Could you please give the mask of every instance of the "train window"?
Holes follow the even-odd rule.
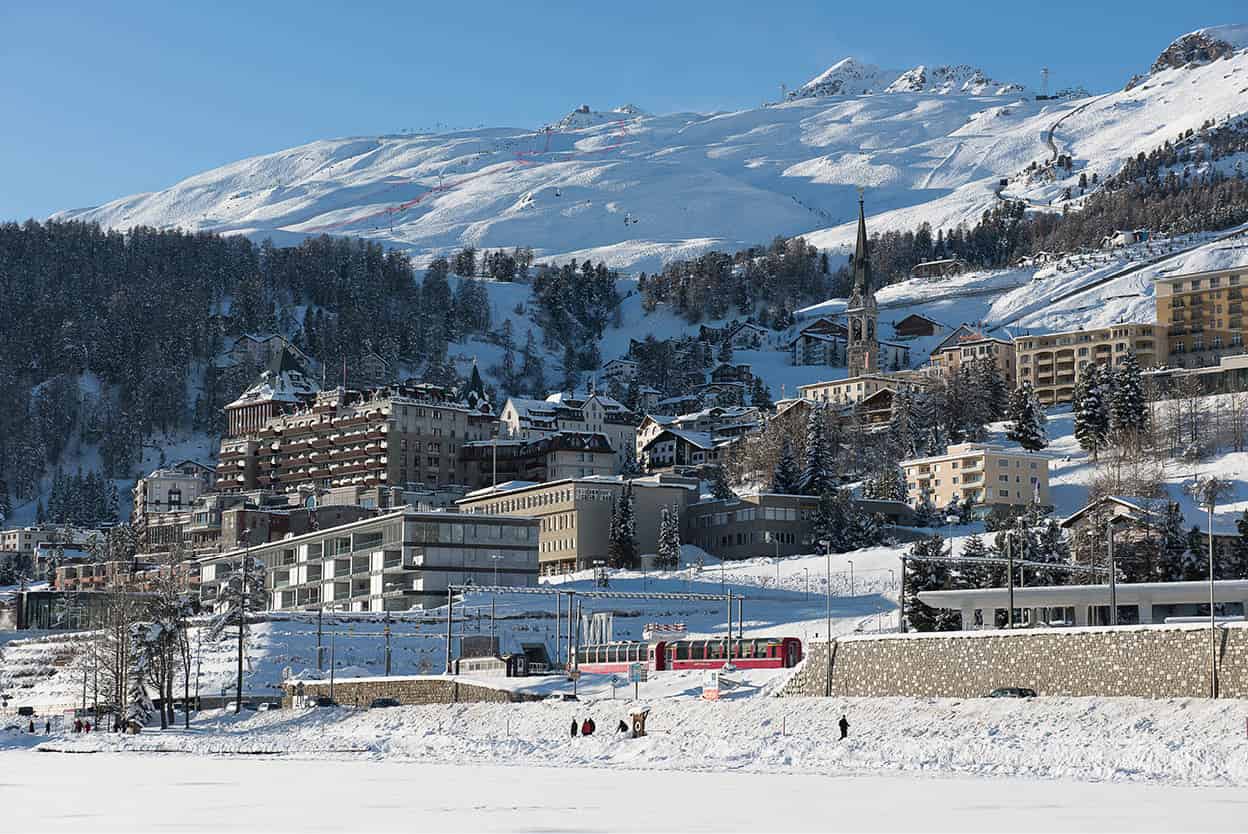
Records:
[[[690,657],[690,650],[691,644],[687,643],[678,643],[676,646],[676,660],[688,660]]]

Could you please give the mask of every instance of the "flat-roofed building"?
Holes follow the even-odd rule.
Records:
[[[495,584],[528,587],[537,584],[538,523],[532,518],[446,512],[419,512],[405,508],[379,516],[200,559],[201,602],[212,608],[220,598],[220,589],[248,553],[265,564],[267,591],[270,610],[398,611],[445,605],[449,584]]]
[[[477,513],[532,517],[540,523],[539,563],[543,574],[555,574],[591,567],[598,561],[606,561],[612,517],[624,485],[624,477],[614,476],[569,479],[547,483],[514,482],[480,490],[459,501],[458,505],[470,518]],[[686,504],[697,497],[698,480],[667,475],[631,478],[638,551],[641,555],[657,552],[659,526],[664,508],[683,514]]]
[[[982,443],[964,443],[949,446],[946,454],[900,461],[906,480],[908,501],[916,508],[926,499],[937,509],[968,502],[975,508],[989,508],[997,506],[1026,506],[1034,501],[1043,506],[1051,506],[1049,491],[1049,458],[1022,450]]]
[[[1133,324],[1123,323],[1106,327],[1039,335],[1020,336],[1014,340],[1019,382],[1031,382],[1040,403],[1047,405],[1073,402],[1076,385],[1086,369],[1094,363],[1113,368],[1133,352],[1141,368],[1150,368],[1165,361],[1167,339],[1165,326],[1161,324]]]
[[[1244,353],[1244,329],[1243,304],[1245,295],[1244,284],[1248,282],[1248,263],[1224,269],[1161,276],[1154,280],[1154,296],[1157,324],[1168,330],[1168,351],[1158,351],[1158,364],[1182,367],[1198,367],[1216,363],[1221,356]]]

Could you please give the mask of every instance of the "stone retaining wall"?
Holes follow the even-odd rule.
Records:
[[[1209,629],[1186,625],[1136,627],[1113,629],[1068,629],[850,637],[834,642],[830,694],[844,696],[980,697],[1001,686],[1032,687],[1039,695],[1171,697],[1206,697],[1209,690]],[[1218,628],[1220,697],[1248,697],[1248,629],[1238,627]],[[829,690],[826,644],[808,645],[806,661],[781,692],[785,695],[822,696]]]
[[[498,703],[541,700],[541,696],[510,691],[444,677],[379,677],[375,678],[354,678],[335,681],[332,698],[339,704],[366,707],[376,698],[393,698],[405,705],[419,705],[470,702],[493,702]],[[303,683],[305,697],[329,696],[330,691],[329,681],[307,681]],[[283,705],[288,708],[292,705],[295,685],[287,685]]]

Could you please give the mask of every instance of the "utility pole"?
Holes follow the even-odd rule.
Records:
[[[826,630],[825,636],[826,646],[826,679],[825,696],[830,697],[831,693],[832,672],[831,609],[831,556],[830,541],[822,541],[821,544],[825,550],[826,578],[825,596]]]
[[[318,607],[317,628],[317,660],[318,672],[323,671],[323,619],[324,607],[323,603]]]
[[[384,628],[385,648],[385,677],[391,676],[391,662],[392,658],[391,647],[391,628],[390,613],[386,611]]]
[[[1213,475],[1197,479],[1186,488],[1187,492],[1197,498],[1207,511],[1208,526],[1209,620],[1209,647],[1210,653],[1209,664],[1209,689],[1211,698],[1217,698],[1219,692],[1218,679],[1215,582],[1214,513],[1219,498],[1232,490],[1232,484]]]
[[[907,633],[907,623],[905,615],[905,586],[907,566],[907,560],[905,556],[901,556],[901,581],[899,587],[899,629],[900,633]]]
[[[849,565],[850,575],[850,596],[851,598],[855,596],[854,590],[854,564],[852,560],[847,560]]]
[[[730,588],[727,595],[727,635],[728,641],[726,645],[726,657],[731,661],[731,644],[733,633],[733,596]]]
[[[329,697],[332,702],[334,699],[334,693],[336,666],[335,650],[336,648],[336,631],[331,633],[330,660],[330,670]]]
[[[1118,625],[1118,616],[1116,596],[1116,569],[1114,543],[1114,532],[1113,523],[1111,519],[1106,523],[1107,531],[1107,538],[1109,573],[1109,590],[1110,624],[1114,626]]]
[[[243,530],[245,553],[240,576],[240,593],[238,609],[239,620],[238,625],[238,646],[236,696],[236,709],[241,716],[242,708],[244,637],[246,615],[247,587],[251,568],[250,561],[250,544],[251,528]]]
[[[1007,576],[1008,599],[1007,616],[1007,627],[1012,630],[1014,627],[1014,580],[1013,557],[1013,540],[1007,531],[1006,538]]]
[[[738,615],[737,619],[738,625],[738,637],[741,641],[744,639],[743,626],[743,612],[744,596],[738,597]]]
[[[446,621],[446,647],[445,674],[449,675],[453,674],[452,653],[452,628],[453,606],[453,588],[448,584],[447,620]]]

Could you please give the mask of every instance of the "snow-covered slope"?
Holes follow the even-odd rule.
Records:
[[[717,247],[731,249],[786,235],[815,232],[814,241],[827,248],[845,242],[859,185],[869,188],[873,229],[973,222],[994,200],[998,182],[1061,152],[1074,155],[1073,180],[1082,172],[1111,175],[1125,157],[1153,149],[1180,131],[1248,110],[1248,51],[1235,49],[1232,27],[1221,27],[1202,51],[1171,46],[1174,53],[1209,58],[1162,66],[1130,89],[1083,101],[1036,101],[1015,85],[996,82],[974,67],[916,67],[902,74],[846,59],[803,86],[785,103],[730,113],[649,115],[631,105],[599,113],[585,106],[544,129],[503,127],[444,134],[357,137],[322,141],[234,163],[191,177],[168,189],[60,214],[124,229],[138,224],[247,234],[284,244],[319,233],[359,235],[408,249],[421,259],[468,244],[483,247],[531,246],[543,257],[594,257],[620,268],[653,269],[665,260]],[[1058,179],[1012,189],[1010,195],[1042,206],[1071,183]]]

